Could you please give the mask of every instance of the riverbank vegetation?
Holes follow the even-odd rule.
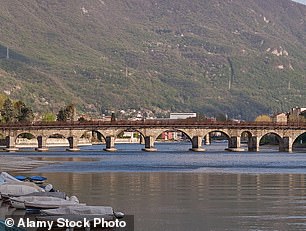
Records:
[[[9,98],[3,95],[0,95],[0,110],[1,114],[0,118],[0,122],[6,123],[19,122],[29,122],[33,121],[34,117],[34,114],[31,108],[27,106],[24,102],[20,101],[13,101]]]

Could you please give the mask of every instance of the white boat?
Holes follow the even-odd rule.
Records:
[[[72,221],[82,220],[86,218],[88,221],[92,221],[96,218],[103,218],[106,220],[113,220],[117,218],[119,219],[124,217],[124,214],[120,212],[114,212],[113,208],[108,206],[95,206],[79,205],[75,205],[77,206],[72,206],[62,207],[57,209],[41,210],[41,212],[42,216],[37,217],[38,220],[51,220],[55,221],[59,218],[69,219],[67,220]]]
[[[37,192],[44,192],[44,190],[36,185],[36,184],[29,182],[15,182],[13,183],[5,183],[1,185],[0,186],[0,191],[1,199],[4,198],[8,198],[12,196],[22,196],[30,193]]]
[[[44,209],[53,209],[58,208],[63,206],[67,206],[78,205],[79,203],[78,199],[74,196],[73,196],[68,200],[60,198],[47,196],[22,196],[18,197],[11,197],[10,200],[12,206],[18,209],[39,209],[37,210]]]
[[[47,197],[55,197],[59,198],[66,199],[68,198],[66,193],[64,192],[58,192],[60,191],[52,192],[47,191],[45,192],[36,192],[24,195],[25,196],[39,196],[44,197],[42,196]]]
[[[13,176],[9,174],[6,172],[1,172],[0,175],[0,185],[1,183],[14,182],[21,182],[21,181],[17,179]]]
[[[48,198],[52,197],[67,200],[68,196],[67,198],[66,193],[62,192],[35,192],[33,193],[27,194],[23,196],[17,197],[11,197],[9,198],[11,206],[17,209],[26,209],[24,202],[26,198],[39,197],[43,199],[47,197]]]

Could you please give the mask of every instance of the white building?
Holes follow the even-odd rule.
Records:
[[[281,123],[287,123],[288,119],[288,117],[286,113],[278,113],[280,114],[273,115],[272,118],[272,122]]]
[[[170,113],[170,119],[182,119],[193,118],[197,116],[197,114],[195,113]]]

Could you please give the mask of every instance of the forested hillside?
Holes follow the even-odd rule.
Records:
[[[1,81],[0,89],[12,98],[23,100],[37,111],[56,111],[66,103],[78,104],[79,110],[99,112],[103,109],[147,108],[152,110],[193,111],[209,115],[221,113],[237,118],[252,119],[258,114],[285,111],[294,106],[306,106],[306,6],[286,0],[95,0],[1,0],[0,5],[0,77]]]

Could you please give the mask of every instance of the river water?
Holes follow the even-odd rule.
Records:
[[[91,205],[109,205],[127,214],[134,215],[136,231],[152,230],[157,231],[174,230],[178,231],[199,230],[285,230],[306,230],[306,153],[279,153],[276,147],[265,148],[260,153],[231,153],[223,151],[227,144],[214,144],[207,147],[207,153],[195,153],[187,151],[191,143],[178,143],[176,144],[156,144],[159,152],[153,153],[146,153],[141,151],[142,145],[117,145],[118,152],[114,153],[101,152],[102,146],[83,147],[82,152],[68,153],[56,148],[46,153],[24,152],[19,155],[26,155],[45,160],[56,160],[60,163],[34,169],[29,175],[43,175],[57,188],[71,195],[77,195],[81,201]]]

